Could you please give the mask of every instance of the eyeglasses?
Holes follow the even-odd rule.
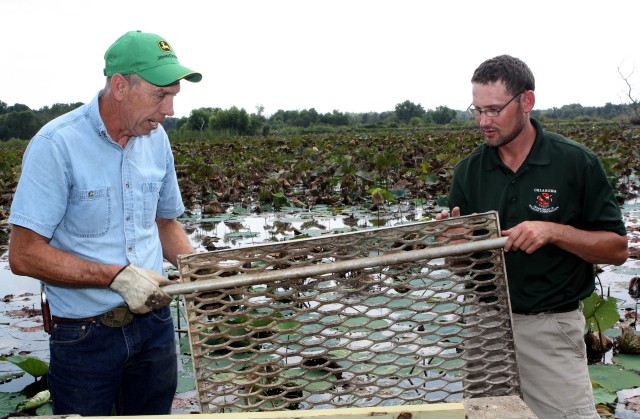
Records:
[[[513,100],[520,96],[524,92],[520,92],[511,98],[505,105],[498,109],[492,109],[482,110],[471,105],[468,107],[467,111],[475,117],[478,118],[484,113],[488,117],[498,117],[501,111],[505,109]]]

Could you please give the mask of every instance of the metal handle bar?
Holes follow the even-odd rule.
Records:
[[[447,256],[451,256],[504,247],[507,237],[490,239],[480,240],[439,247],[397,252],[328,263],[324,263],[278,270],[267,270],[259,272],[241,274],[233,277],[215,278],[186,283],[172,284],[162,287],[162,290],[171,295],[184,294],[227,288],[250,286],[278,280],[297,279],[338,272],[344,272],[384,265],[393,265],[425,259],[433,259]]]

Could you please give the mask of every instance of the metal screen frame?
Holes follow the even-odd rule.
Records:
[[[381,228],[181,256],[178,269],[183,283],[163,287],[171,294],[184,294],[198,397],[203,413],[376,406],[460,401],[464,397],[520,395],[520,382],[515,356],[507,282],[497,212]]]

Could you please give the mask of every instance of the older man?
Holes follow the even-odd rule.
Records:
[[[203,76],[179,64],[175,51],[165,39],[155,34],[131,31],[116,40],[105,53],[106,85],[91,102],[48,123],[32,139],[24,155],[22,173],[11,208],[10,266],[14,273],[43,281],[52,317],[50,352],[49,386],[55,415],[110,416],[114,407],[117,415],[169,414],[177,383],[174,329],[168,305],[173,299],[159,288],[166,281],[163,270],[163,258],[175,264],[177,255],[194,251],[188,238],[176,218],[184,212],[167,135],[160,124],[174,113],[173,101],[183,79],[197,83]]]

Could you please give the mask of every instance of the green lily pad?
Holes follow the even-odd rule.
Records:
[[[593,383],[593,395],[595,404],[609,404],[614,403],[617,397],[617,393],[604,388],[596,383]]]
[[[400,371],[400,367],[395,365],[380,365],[374,369],[372,373],[376,375],[388,375],[386,376],[396,373],[399,369]]]
[[[49,390],[43,390],[32,397],[28,399],[22,401],[17,405],[16,410],[18,412],[24,412],[29,410],[36,409],[42,406],[50,401],[51,397]]]
[[[235,238],[246,238],[257,237],[261,234],[257,232],[244,231],[240,231],[242,232],[235,232],[229,233],[225,236],[230,239]]]
[[[179,341],[180,353],[182,354],[189,355],[190,357],[191,351],[189,336],[185,334],[185,335],[180,338]]]
[[[287,322],[283,322],[279,323],[276,325],[276,329],[281,330],[288,330],[293,329],[299,326],[300,324],[299,322],[293,321],[289,321]]]
[[[0,416],[5,417],[11,414],[16,412],[16,408],[18,404],[26,400],[26,396],[18,393],[0,393]]]
[[[612,327],[619,319],[619,315],[617,309],[617,299],[613,297],[610,297],[605,300],[596,293],[594,293],[583,301],[584,306],[583,313],[588,326],[593,332],[604,331]]]
[[[306,386],[306,388],[310,391],[314,391],[318,392],[322,391],[326,391],[333,387],[335,385],[331,382],[327,381],[319,381],[317,382],[313,382]],[[327,375],[326,372],[325,375]]]
[[[182,393],[190,391],[195,390],[196,386],[196,381],[193,373],[191,372],[184,371],[178,374],[178,379],[176,393]]]
[[[45,403],[36,409],[35,412],[37,416],[53,416],[52,405],[52,403]]]
[[[597,383],[604,388],[611,391],[618,391],[623,389],[636,387],[640,382],[640,375],[637,373],[632,371],[628,371],[616,365],[589,365],[589,373],[592,381]]]
[[[20,377],[24,376],[25,373],[22,371],[18,372],[15,372],[3,374],[0,374],[0,384],[6,383],[14,379],[20,378]]]
[[[370,182],[374,182],[375,180],[373,176],[369,173],[362,170],[358,170],[355,175],[360,178]]]
[[[367,329],[371,329],[374,330],[378,329],[383,330],[387,330],[390,324],[389,323],[386,319],[377,319],[379,320],[374,320],[368,323],[367,325]]]
[[[353,327],[358,327],[366,325],[369,321],[370,319],[366,317],[353,317],[355,318],[350,318],[346,320],[343,324],[348,327],[355,328]]]
[[[328,233],[324,230],[316,228],[311,228],[313,229],[309,229],[303,230],[303,235],[305,235],[308,237],[316,237]]]
[[[636,354],[619,354],[614,356],[612,360],[614,364],[618,365],[627,370],[632,370],[640,373],[640,355]],[[639,381],[636,385],[640,385]]]
[[[202,223],[216,223],[226,221],[232,218],[233,217],[229,214],[225,214],[221,215],[215,216],[201,218],[200,221]]]
[[[331,229],[331,232],[338,233],[344,233],[353,231],[355,230],[351,227],[339,227]]]
[[[48,371],[48,364],[36,357],[16,355],[10,356],[0,356],[0,360],[10,362],[24,370],[26,372],[35,377],[40,377],[46,375]]]

